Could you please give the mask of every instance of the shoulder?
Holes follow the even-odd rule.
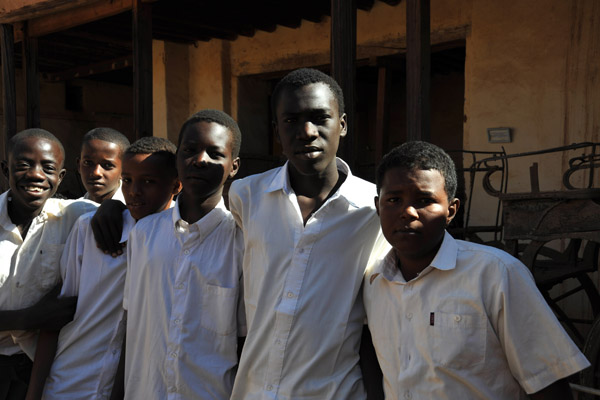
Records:
[[[528,268],[519,260],[505,251],[494,247],[460,240],[456,240],[458,246],[457,267],[469,267],[473,269],[473,272],[486,277],[483,279],[496,279],[501,280],[520,276],[528,280],[532,280],[532,276]]]
[[[92,201],[84,200],[69,200],[52,198],[47,200],[44,210],[49,214],[57,217],[61,219],[66,219],[76,221],[81,216],[87,213],[93,212],[97,209],[98,205]]]
[[[159,213],[155,213],[147,216],[137,221],[131,231],[131,235],[137,235],[148,232],[160,233],[156,231],[167,225],[171,224],[172,220],[172,216],[173,208],[168,209]]]
[[[349,175],[341,188],[341,194],[345,196],[349,201],[355,204],[359,207],[365,207],[374,208],[374,198],[377,194],[375,184],[360,178],[353,175]]]
[[[237,194],[253,192],[259,190],[265,190],[273,181],[276,177],[281,171],[283,167],[279,167],[266,171],[262,173],[252,175],[233,181],[230,188],[230,193],[237,193]]]

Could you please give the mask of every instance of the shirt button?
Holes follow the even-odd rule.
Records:
[[[171,355],[173,358],[177,358],[177,353],[173,352],[172,351]]]
[[[406,313],[406,318],[410,320],[412,319],[413,315],[413,314],[409,312],[410,313]]]
[[[272,391],[273,388],[272,385],[269,385],[266,387],[267,391]]]
[[[184,254],[187,255],[189,255],[190,251],[189,253],[189,250],[184,250]]]
[[[184,287],[184,285],[182,284],[180,284],[175,287],[178,289],[183,289]]]
[[[304,253],[304,249],[302,248],[301,248],[298,250],[299,254],[303,254]]]
[[[279,345],[281,342],[278,338],[275,342],[276,345]]]
[[[292,298],[294,297],[294,293],[292,292],[288,292],[287,295],[288,298]]]
[[[454,318],[455,321],[458,322],[461,320],[461,316],[459,315],[455,315]]]
[[[181,320],[180,322],[180,319],[176,319],[174,320],[175,324],[180,324]]]
[[[407,399],[411,399],[412,397],[411,393],[407,391],[404,395],[405,398]]]

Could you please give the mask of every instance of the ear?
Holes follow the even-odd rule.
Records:
[[[281,144],[281,142],[278,131],[278,127],[277,122],[276,120],[272,120],[272,122],[271,122],[274,134],[275,139],[278,144]]]
[[[65,176],[66,172],[68,172],[64,168],[60,170],[58,176],[58,180],[57,187],[59,186]]]
[[[181,191],[183,187],[182,183],[181,182],[178,178],[174,178],[176,179],[174,180],[171,194],[174,196],[179,194]]]
[[[229,178],[233,178],[237,173],[239,169],[240,165],[240,159],[241,158],[237,157],[232,161],[232,166],[231,170],[229,174]]]
[[[2,172],[7,179],[9,179],[9,172],[8,163],[6,160],[2,160],[4,161],[1,161],[0,165],[2,169]]]
[[[340,127],[341,125],[340,137],[342,137],[346,136],[347,132],[347,115],[344,113],[340,118]]]
[[[76,160],[77,171],[81,176],[81,172],[80,168],[81,166],[80,164],[81,160],[80,157],[77,157]]]
[[[374,202],[376,210],[377,215],[379,216],[380,215],[379,210],[379,197],[377,196],[374,197]]]
[[[460,201],[458,198],[454,198],[449,204],[448,209],[448,215],[446,219],[446,225],[449,225],[450,223],[456,215],[458,211],[460,205]]]

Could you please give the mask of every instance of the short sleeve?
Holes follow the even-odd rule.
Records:
[[[494,323],[512,374],[528,394],[534,393],[563,378],[571,375],[587,367],[589,363],[569,337],[535,285],[533,278],[525,266],[515,259],[511,265],[505,265],[494,302],[499,308]]]
[[[91,215],[87,214],[79,218],[72,229],[67,239],[60,261],[60,271],[63,284],[60,297],[75,296],[79,296],[79,285],[81,273],[82,263],[86,235],[90,230],[89,226]]]

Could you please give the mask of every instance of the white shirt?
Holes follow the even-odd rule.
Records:
[[[90,224],[93,212],[80,217],[68,238],[60,263],[63,280],[62,296],[78,296],[77,308],[73,321],[63,327],[60,332],[55,358],[44,389],[43,399],[109,399],[112,388],[120,356],[125,329],[124,313],[122,308],[127,259],[125,254],[114,258],[98,249]],[[123,229],[121,242],[125,242],[135,222],[127,209],[123,213]]]
[[[218,206],[193,225],[181,219],[178,202],[173,209],[141,219],[130,233],[127,249],[128,267],[123,307],[128,311],[126,343],[125,398],[129,400],[200,399],[229,399],[237,364],[237,337],[246,334],[241,303],[241,260],[242,240],[232,216],[225,208],[222,199]]]
[[[233,392],[232,399],[346,399],[362,399],[366,397],[363,386],[358,353],[365,314],[361,296],[361,283],[370,253],[379,235],[379,223],[374,207],[375,186],[352,175],[347,165],[338,158],[338,169],[348,176],[340,188],[304,224],[296,196],[290,185],[287,165],[233,182],[229,194],[231,212],[244,232],[244,290],[248,331]]]
[[[82,214],[94,210],[98,206],[91,202],[51,198],[47,200],[40,214],[32,221],[24,241],[17,227],[13,224],[8,214],[7,206],[9,191],[0,195],[0,310],[16,310],[32,306],[60,281],[59,262],[65,242],[73,225]],[[0,355],[13,355],[23,351],[33,360],[37,339],[37,331],[5,331],[0,333]]]
[[[454,239],[446,232],[442,245],[432,263],[415,278],[406,282],[397,266],[395,255],[392,250],[382,262],[365,275],[364,300],[374,344],[384,376],[384,389],[387,399],[411,398],[416,399],[525,399],[527,395],[539,391],[557,380],[577,372],[590,365],[565,332],[539,292],[529,271],[521,262],[504,252],[494,248]]]

